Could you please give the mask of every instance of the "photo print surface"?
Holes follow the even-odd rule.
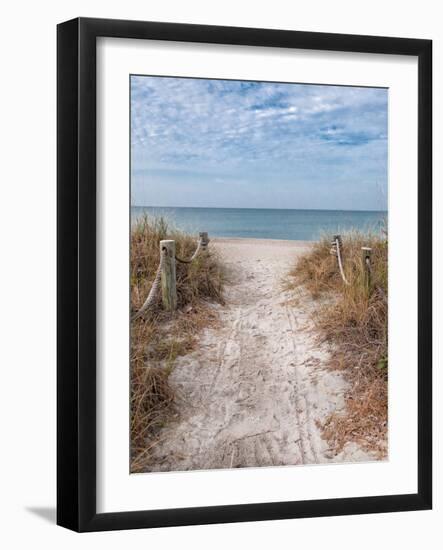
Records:
[[[287,466],[384,460],[388,459],[388,89],[382,88],[134,75],[130,76],[131,196],[130,312],[130,469],[131,473]]]

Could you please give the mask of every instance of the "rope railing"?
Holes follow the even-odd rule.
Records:
[[[145,301],[139,310],[132,316],[131,320],[134,321],[142,315],[155,304],[156,299],[161,279],[161,274],[166,254],[166,250],[163,248],[160,252],[160,261],[157,269],[156,274],[149,293]]]
[[[175,257],[178,262],[185,264],[190,264],[195,259],[199,252],[201,248],[202,244],[202,241],[203,240],[199,239],[196,250],[195,251],[191,258],[187,260],[181,258],[177,256]]]
[[[361,247],[363,272],[363,281],[365,288],[369,291],[371,287],[375,288],[386,297],[386,293],[382,287],[373,281],[373,272],[371,264],[371,260],[372,248],[364,246],[365,247]],[[344,283],[349,286],[350,284],[344,273],[342,254],[342,243],[340,235],[334,235],[331,245],[332,245],[330,252],[337,257],[338,266],[341,277]]]
[[[155,305],[160,287],[162,287],[162,298],[164,309],[174,310],[177,304],[176,287],[175,261],[185,264],[190,264],[198,255],[201,249],[205,250],[209,242],[207,233],[200,233],[196,249],[190,258],[186,260],[178,257],[175,253],[175,241],[168,240],[160,241],[160,261],[151,288],[145,301],[138,311],[131,317],[131,321],[136,320]]]
[[[349,286],[350,284],[346,277],[344,273],[343,267],[343,263],[341,255],[341,239],[339,235],[335,235],[333,240],[332,242],[332,246],[331,253],[335,255],[336,255],[338,262],[339,269],[342,279],[345,284]]]

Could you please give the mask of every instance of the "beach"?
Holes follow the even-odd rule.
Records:
[[[196,234],[200,231],[205,231],[214,237],[265,240],[316,241],[325,234],[331,235],[345,232],[351,230],[379,233],[381,227],[386,227],[387,211],[318,210],[257,208],[204,208],[131,206],[131,220],[135,221],[145,215],[155,218],[165,218],[172,226],[190,234]]]
[[[313,301],[301,292],[297,297],[285,287],[285,282],[298,257],[308,251],[313,244],[305,241],[231,238],[212,238],[209,248],[219,254],[227,270],[225,305],[210,305],[216,310],[219,320],[216,326],[209,326],[201,334],[195,351],[178,358],[169,379],[170,384],[177,396],[179,414],[163,428],[153,455],[151,471],[168,471],[225,468],[369,461],[375,458],[351,442],[338,454],[333,453],[321,435],[321,425],[329,414],[343,410],[345,406],[344,397],[348,384],[339,372],[327,368],[329,349],[316,340],[311,317]]]

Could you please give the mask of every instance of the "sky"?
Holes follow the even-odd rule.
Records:
[[[324,209],[345,210],[387,210],[387,123],[388,89],[165,77],[131,76],[131,204],[142,206]]]

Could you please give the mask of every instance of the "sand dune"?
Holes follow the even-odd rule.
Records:
[[[221,320],[220,327],[207,329],[202,335],[196,351],[179,359],[169,380],[179,396],[180,417],[162,429],[161,441],[157,447],[152,470],[159,471],[308,464],[348,461],[366,461],[372,458],[353,444],[348,445],[341,454],[335,457],[321,437],[319,426],[329,413],[343,409],[346,383],[339,373],[327,369],[328,350],[315,343],[309,316],[312,302],[302,294],[295,304],[293,293],[283,290],[283,282],[298,256],[311,247],[309,242],[244,239],[215,239],[210,243],[222,256],[229,272],[225,306],[216,306]]]

